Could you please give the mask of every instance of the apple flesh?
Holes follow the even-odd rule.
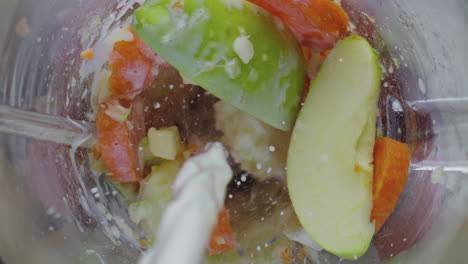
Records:
[[[378,55],[366,40],[356,35],[352,35],[341,41],[329,54],[315,80],[311,83],[311,87],[294,129],[288,155],[287,168],[288,186],[294,209],[305,230],[317,243],[328,251],[345,259],[357,259],[367,251],[374,233],[374,223],[369,222],[372,206],[373,149],[375,141],[377,104],[381,77]]]
[[[294,122],[303,86],[305,75],[304,58],[299,44],[288,27],[263,10],[244,0],[187,0],[183,1],[162,0],[158,1],[148,1],[136,11],[133,27],[140,38],[156,52],[185,76],[217,97],[250,114],[272,126],[284,130],[289,130]]]

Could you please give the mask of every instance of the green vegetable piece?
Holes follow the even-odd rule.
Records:
[[[135,12],[134,27],[136,33],[162,57],[181,72],[184,76],[192,80],[219,98],[252,115],[272,126],[284,130],[289,130],[292,126],[303,87],[305,74],[304,60],[300,46],[289,29],[263,10],[244,0],[149,0]]]

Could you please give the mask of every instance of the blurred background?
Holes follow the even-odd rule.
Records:
[[[15,13],[11,11],[15,9],[17,5],[18,1],[18,0],[1,0],[0,3],[0,47],[2,47],[10,25],[10,22],[14,14]]]
[[[18,2],[18,0],[1,0],[0,2],[0,54],[2,54],[1,52],[3,52],[3,48],[6,36],[10,27],[11,20],[15,13],[11,10],[15,10]],[[1,169],[4,165],[2,164],[4,161],[3,153],[0,153],[0,167]],[[3,260],[1,257],[1,249],[0,251],[0,264],[4,264]],[[0,206],[0,210],[1,208],[3,206]],[[3,239],[1,238],[0,238],[1,241]]]

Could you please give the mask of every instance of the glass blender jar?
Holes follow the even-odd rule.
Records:
[[[0,28],[4,37],[0,42],[3,51],[0,60],[0,104],[16,109],[25,110],[41,115],[21,116],[22,120],[48,118],[41,122],[49,128],[44,135],[38,129],[34,140],[23,136],[35,131],[13,134],[0,134],[0,239],[0,257],[4,263],[135,263],[141,251],[141,246],[128,236],[126,230],[137,230],[129,221],[124,208],[106,192],[107,185],[93,176],[81,144],[89,139],[87,131],[93,128],[88,113],[91,106],[89,91],[93,81],[92,69],[83,66],[80,60],[80,52],[98,42],[107,32],[128,22],[132,11],[141,3],[137,0],[4,0],[0,5],[0,13],[6,21]],[[380,115],[378,125],[386,135],[407,143],[411,148],[412,160],[409,178],[395,211],[381,231],[375,235],[372,247],[367,256],[358,261],[342,261],[332,256],[320,255],[307,259],[311,263],[466,263],[468,238],[468,54],[463,45],[468,42],[468,3],[464,0],[448,0],[444,2],[433,0],[340,0],[359,34],[366,37],[381,54],[385,74],[379,103]],[[55,130],[68,130],[72,136],[54,143],[42,140],[60,135],[51,134]],[[15,128],[29,130],[28,126],[19,126]],[[96,187],[102,196],[96,198]],[[0,111],[0,117],[7,113]]]

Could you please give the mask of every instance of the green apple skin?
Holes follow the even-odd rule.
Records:
[[[372,206],[373,150],[375,139],[377,104],[381,78],[381,69],[379,65],[379,56],[366,40],[356,35],[352,35],[341,41],[329,54],[316,78],[311,84],[311,88],[294,128],[288,155],[287,168],[288,186],[294,209],[303,227],[314,240],[328,251],[344,259],[357,259],[367,251],[374,233],[374,223],[369,222]]]
[[[272,126],[282,130],[289,130],[293,125],[303,87],[305,75],[304,59],[300,46],[289,29],[263,10],[244,0],[147,0],[145,4],[135,12],[133,27],[140,38],[185,76],[204,88],[214,95]],[[243,36],[250,42],[254,55],[246,64],[234,47],[234,42]]]

